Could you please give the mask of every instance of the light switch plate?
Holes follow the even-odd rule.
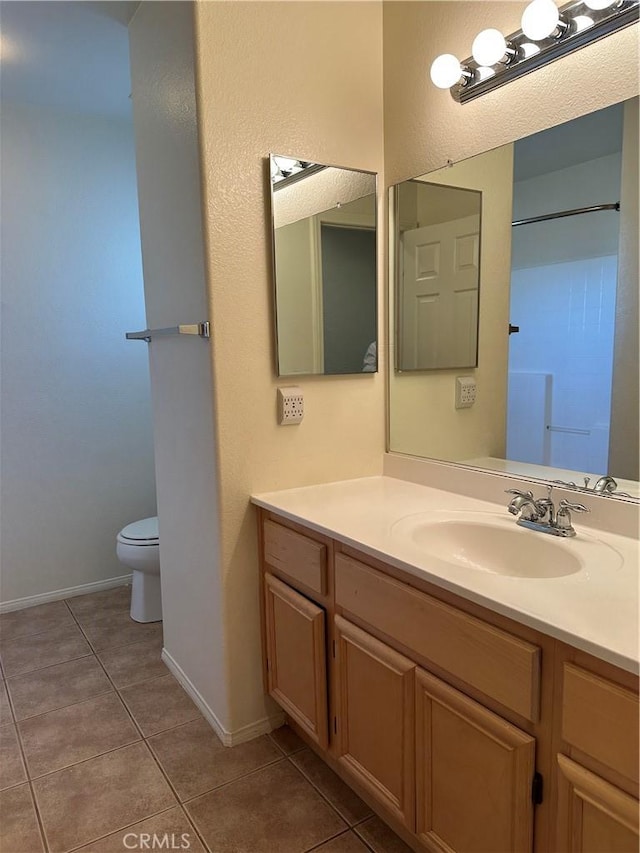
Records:
[[[476,381],[474,376],[458,376],[456,379],[455,402],[455,408],[458,409],[471,407],[475,403],[477,386]]]
[[[304,402],[302,390],[299,386],[285,386],[277,389],[278,415],[278,423],[281,425],[291,425],[298,424],[302,421],[304,414]]]

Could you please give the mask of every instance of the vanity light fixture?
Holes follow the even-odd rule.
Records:
[[[465,103],[475,98],[638,21],[639,17],[640,0],[572,0],[559,8],[553,0],[531,0],[522,14],[522,29],[506,37],[494,28],[486,29],[477,35],[472,45],[472,56],[461,62],[452,54],[439,55],[431,64],[431,80],[437,87],[450,90],[452,96],[458,103]]]

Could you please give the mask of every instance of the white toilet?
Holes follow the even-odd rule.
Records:
[[[132,570],[132,593],[130,615],[137,622],[152,622],[162,620],[162,611],[160,574],[158,517],[152,517],[133,522],[122,529],[117,537],[117,556],[120,562]]]

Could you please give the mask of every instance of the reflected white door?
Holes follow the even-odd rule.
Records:
[[[403,245],[401,283],[401,296],[402,318],[400,330],[400,369],[427,369],[475,366],[477,351],[480,216],[476,215],[404,232],[402,239]]]

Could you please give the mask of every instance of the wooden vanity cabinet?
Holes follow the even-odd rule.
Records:
[[[266,687],[302,737],[415,850],[451,853],[623,853],[638,850],[638,678],[602,661],[420,581],[291,522],[260,511],[262,613]]]

